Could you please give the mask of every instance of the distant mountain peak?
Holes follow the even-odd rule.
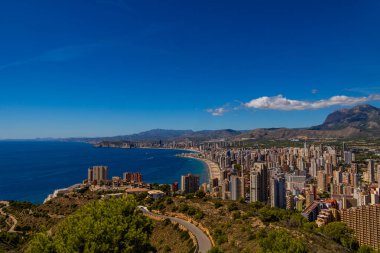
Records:
[[[358,129],[363,130],[380,129],[380,109],[371,105],[367,104],[361,104],[363,105],[358,105],[352,108],[338,110],[329,114],[326,118],[322,125],[315,126],[310,129],[317,130],[336,130],[343,129],[349,127]]]

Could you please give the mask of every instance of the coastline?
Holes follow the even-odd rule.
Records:
[[[112,148],[129,149],[144,149],[167,150],[172,150],[185,151],[197,153],[201,153],[199,150],[195,149],[176,148],[156,147],[132,147],[134,148],[125,147],[107,146],[96,146],[96,144],[88,142],[83,142],[91,145],[96,148]]]
[[[218,164],[210,160],[204,158],[200,158],[191,156],[184,156],[182,157],[188,158],[195,159],[203,162],[207,166],[208,170],[209,181],[211,182],[213,179],[218,178],[219,183],[220,182],[221,176],[221,172]],[[199,151],[198,153],[200,153]]]
[[[151,147],[138,147],[133,149],[150,149],[165,150],[171,150],[186,151],[196,153],[200,153],[200,151],[198,150],[193,149],[189,149],[173,148],[167,148]],[[111,146],[110,148],[112,148]]]
[[[220,181],[221,176],[220,169],[218,164],[210,160],[204,158],[200,158],[191,156],[177,156],[180,157],[189,158],[201,161],[202,162],[206,165],[208,172],[209,182],[216,178]],[[43,202],[44,203],[54,198],[60,193],[68,191],[81,185],[82,184],[78,183],[68,187],[60,189],[56,189],[53,193],[48,195]],[[194,153],[201,153],[200,151],[196,150],[184,149],[164,148],[155,148],[147,147],[143,149],[159,149],[172,150],[187,151],[191,151]]]

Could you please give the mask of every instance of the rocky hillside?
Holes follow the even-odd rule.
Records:
[[[380,135],[380,109],[370,105],[359,105],[349,109],[344,109],[336,111],[328,115],[325,121],[320,125],[307,128],[298,129],[278,128],[255,129],[239,136],[236,138],[272,139],[306,138],[338,138],[361,137],[372,137]]]
[[[328,115],[325,121],[320,125],[310,128],[317,130],[334,130],[341,129],[349,127],[359,129],[363,131],[368,130],[380,130],[380,109],[370,105],[366,105],[357,106],[350,109],[344,109],[336,111]]]

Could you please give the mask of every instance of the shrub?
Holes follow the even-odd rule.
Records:
[[[194,217],[194,218],[199,220],[203,218],[204,217],[204,213],[203,212],[199,210],[198,212],[197,210],[197,212]]]
[[[170,223],[171,225],[171,220],[169,218],[165,218],[167,219],[163,219],[165,220],[163,221],[165,226],[169,225]]]
[[[228,241],[228,239],[225,233],[220,229],[215,229],[213,236],[215,240],[215,242],[219,245],[224,243]]]
[[[217,200],[216,202],[215,200],[214,207],[217,209],[222,206],[223,206],[222,202],[219,200]]]
[[[178,212],[184,213],[188,213],[187,212],[189,208],[190,207],[186,204],[180,204],[178,208]]]
[[[149,237],[153,228],[152,222],[139,211],[136,209],[137,203],[133,198],[128,197],[126,198],[117,198],[105,200],[95,201],[81,208],[75,213],[67,218],[57,226],[57,230],[52,237],[42,233],[36,235],[30,243],[27,252],[55,252],[59,253],[70,252],[148,252],[153,249],[149,242]]]
[[[376,251],[374,251],[371,247],[366,245],[362,245],[358,250],[357,252],[360,253],[376,253]]]
[[[283,220],[288,216],[288,212],[286,210],[277,208],[272,208],[268,206],[265,206],[259,210],[259,218],[264,222],[274,222],[278,221]]]
[[[314,222],[307,222],[303,224],[303,229],[309,232],[314,232],[317,228],[317,224]]]
[[[173,200],[171,198],[167,198],[166,200],[166,204],[169,205],[173,203]]]
[[[359,248],[358,244],[353,235],[353,231],[346,224],[342,222],[332,222],[324,226],[322,226],[319,230],[324,234],[338,243],[339,243],[346,248],[350,250],[356,250]]]
[[[263,248],[264,252],[285,252],[300,253],[307,252],[305,245],[299,240],[294,239],[288,234],[286,230],[280,229],[276,230],[270,231],[266,237],[259,240],[260,246]]]
[[[235,220],[240,218],[241,216],[239,211],[234,211],[232,214],[233,219]]]
[[[203,191],[199,190],[195,193],[195,196],[198,198],[204,198],[205,197],[205,193]]]
[[[262,202],[256,201],[257,202],[253,202],[249,204],[250,209],[253,209],[251,210],[256,211],[262,208],[263,206],[264,208],[264,204]]]
[[[221,251],[218,247],[214,247],[210,249],[207,253],[223,253],[223,251]]]
[[[238,205],[234,202],[232,202],[228,204],[228,211],[232,212],[233,211],[238,210]]]

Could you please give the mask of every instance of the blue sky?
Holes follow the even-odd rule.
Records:
[[[27,1],[17,0],[0,2],[0,138],[68,137],[73,136],[108,136],[133,133],[154,128],[179,129],[251,129],[261,127],[305,127],[321,123],[329,112],[344,107],[366,102],[379,107],[380,81],[380,1],[169,1],[77,0],[55,1]]]

